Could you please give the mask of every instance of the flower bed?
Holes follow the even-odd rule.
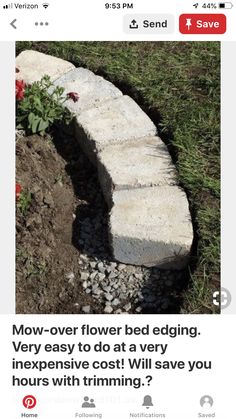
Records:
[[[98,182],[96,172],[78,147],[73,134],[63,131],[65,125],[71,122],[73,115],[64,104],[70,100],[73,104],[81,101],[77,92],[65,90],[58,83],[52,84],[49,77],[45,76],[39,81],[27,84],[20,80],[16,81],[17,119],[17,127],[24,130],[27,136],[18,139],[17,150],[17,182],[21,189],[17,193],[17,312],[55,312],[115,313],[128,312],[175,312],[178,299],[176,295],[175,284],[179,290],[184,277],[181,272],[169,271],[162,272],[156,268],[151,269],[114,262],[108,245],[107,222],[108,212]],[[84,91],[82,106],[88,106],[85,95],[89,91],[90,111],[84,111],[82,121],[79,118],[79,107],[75,106],[77,127],[88,133],[87,137],[76,133],[76,140],[98,141],[95,146],[99,146],[99,138],[107,146],[110,142],[110,135],[115,142],[120,124],[124,127],[118,138],[130,147],[130,141],[142,137],[147,141],[152,137],[159,145],[161,152],[165,154],[167,165],[170,159],[166,150],[160,139],[155,137],[156,129],[152,122],[132,99],[124,95],[114,86],[84,69],[75,69],[67,77],[78,78]],[[92,114],[98,112],[97,118],[89,117],[92,108]],[[68,75],[62,77],[63,84]],[[132,178],[130,188],[133,194]],[[159,237],[155,237],[157,247]],[[156,248],[154,256],[159,256]],[[67,163],[64,169],[63,158]],[[57,156],[58,150],[62,160]],[[81,82],[81,78],[89,81]],[[96,92],[96,97],[90,93]],[[138,259],[135,264],[141,264]]]

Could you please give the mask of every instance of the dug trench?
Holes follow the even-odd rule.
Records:
[[[23,209],[22,202],[17,201],[16,216],[16,313],[56,313],[74,313],[115,314],[128,313],[145,314],[180,313],[182,301],[182,292],[187,283],[186,271],[169,271],[121,264],[113,259],[108,245],[108,211],[99,184],[96,170],[79,147],[71,129],[66,131],[61,128],[54,131],[51,136],[42,137],[35,135],[28,137],[18,135],[16,146],[16,179],[31,196]]]

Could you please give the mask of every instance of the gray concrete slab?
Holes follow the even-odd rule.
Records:
[[[142,137],[155,135],[157,131],[156,127],[150,119],[130,97],[126,96],[122,96],[83,112],[75,119],[76,131],[76,135],[79,142],[84,151],[88,154],[92,161],[96,161],[96,156],[98,152],[102,150],[107,146],[112,144],[127,143],[131,141]]]
[[[160,138],[151,136],[140,139],[127,143],[108,146],[98,154],[98,170],[100,183],[106,200],[111,207],[112,203],[112,196],[117,190],[130,189],[154,186],[173,185],[177,184],[176,170],[171,160],[170,155],[166,146]]]
[[[149,267],[154,266],[172,269],[181,269],[188,263],[190,251],[193,239],[193,232],[188,203],[185,193],[178,186],[162,186],[148,188],[118,191],[113,194],[114,205],[111,211],[110,220],[110,242],[114,257],[118,261],[125,263],[137,265],[143,265]]]
[[[16,59],[16,66],[20,71],[16,74],[16,78],[24,80],[26,83],[30,84],[41,79],[45,75],[49,75],[52,81],[56,80],[58,78],[64,74],[75,68],[73,64],[69,62],[56,57],[44,54],[36,51],[30,50],[25,50],[18,55]]]
[[[73,113],[76,115],[80,115],[83,111],[94,107],[102,103],[117,97],[122,96],[122,92],[118,89],[111,83],[103,78],[99,76],[94,75],[91,71],[81,68],[77,68],[71,71],[54,82],[55,85],[65,88],[65,96],[70,92],[76,92],[79,96],[79,100],[75,103],[70,99],[65,102],[65,106]]]

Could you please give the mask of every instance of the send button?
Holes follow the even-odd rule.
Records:
[[[174,32],[174,25],[175,19],[173,15],[169,14],[150,15],[144,14],[138,14],[134,15],[124,15],[124,32],[130,34],[169,34]]]

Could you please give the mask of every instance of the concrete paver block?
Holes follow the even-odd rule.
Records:
[[[91,71],[81,68],[76,69],[71,71],[54,82],[55,85],[63,87],[65,90],[65,95],[70,92],[74,92],[78,93],[79,97],[78,101],[74,103],[73,100],[67,100],[64,105],[73,113],[76,115],[80,115],[83,110],[89,109],[99,104],[117,97],[122,96],[122,92],[118,89],[111,83],[103,78],[99,76],[95,76]]]
[[[75,68],[73,64],[69,62],[56,57],[44,54],[36,51],[30,50],[25,50],[18,55],[16,59],[16,67],[20,70],[16,74],[16,78],[24,80],[28,84],[38,81],[45,75],[49,75],[52,81],[53,81],[74,68]]]
[[[113,194],[114,205],[111,211],[110,218],[110,242],[114,257],[116,259],[123,263],[139,265],[143,265],[149,267],[154,266],[171,269],[181,269],[188,263],[190,251],[193,239],[193,232],[188,202],[185,193],[178,186],[166,186],[118,191]]]
[[[102,150],[108,145],[128,142],[142,137],[155,135],[157,130],[155,126],[151,120],[131,98],[127,96],[122,96],[83,112],[81,115],[76,118],[76,132],[77,138],[81,146],[91,159],[92,161],[96,161],[96,153]]]
[[[112,196],[116,190],[130,189],[154,186],[173,185],[177,184],[176,170],[171,160],[170,155],[166,146],[160,138],[156,137],[147,137],[127,143],[108,146],[98,155],[98,166],[99,180],[106,200],[111,207],[112,203]]]

